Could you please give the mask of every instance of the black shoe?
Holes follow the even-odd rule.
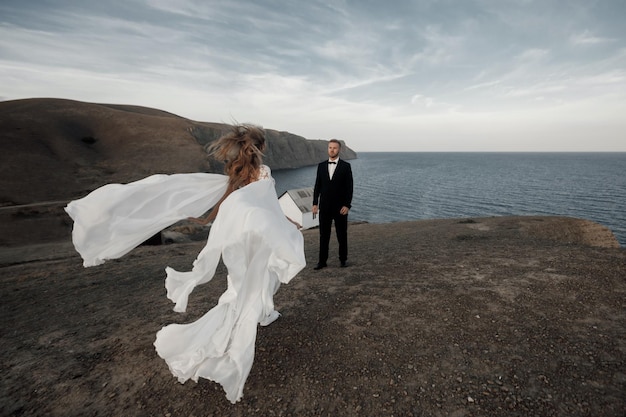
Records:
[[[347,261],[341,261],[340,265],[343,269],[344,268],[348,266]]]
[[[325,264],[319,263],[314,267],[314,270],[319,270],[326,267],[328,266],[324,263]]]

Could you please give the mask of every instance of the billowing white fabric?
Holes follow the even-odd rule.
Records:
[[[105,260],[119,258],[161,230],[180,220],[190,217],[198,217],[215,205],[223,195],[227,187],[227,177],[219,174],[194,173],[190,174],[155,175],[127,184],[108,184],[93,191],[84,198],[70,202],[65,209],[74,221],[72,239],[76,249],[82,257],[86,267],[102,264]]]
[[[189,379],[207,378],[223,385],[228,400],[234,403],[242,397],[244,385],[253,364],[257,325],[269,325],[280,315],[274,308],[273,297],[281,283],[288,283],[305,265],[303,236],[286,218],[280,207],[271,177],[267,179],[255,182],[234,192],[222,202],[218,215],[212,225],[207,244],[198,256],[190,272],[179,272],[168,267],[166,282],[167,295],[175,304],[175,311],[185,312],[189,295],[196,286],[211,280],[221,257],[228,270],[228,286],[217,305],[194,323],[169,325],[159,330],[154,344],[158,353],[167,363],[172,373],[182,384]],[[96,218],[81,219],[82,210],[89,209],[89,204],[73,202],[67,212],[78,215],[80,237],[74,239],[75,245],[87,242],[99,230],[90,230],[90,220],[99,229],[107,229],[108,238],[117,238],[120,231],[108,229]],[[111,244],[96,236],[97,244],[86,243],[88,251],[83,247],[77,248],[85,260],[85,265],[113,258],[112,253],[127,253],[127,245],[121,250],[110,250]],[[206,176],[216,174],[179,174],[178,179],[158,179],[163,182],[182,182],[178,189],[185,188],[190,175]],[[109,188],[111,200],[118,200],[119,187]],[[145,188],[138,193],[143,199],[152,197],[152,192]],[[125,199],[136,199],[134,192],[121,191]],[[143,217],[135,216],[134,210],[131,215],[142,223],[153,224]],[[91,201],[97,203],[108,198],[103,195]],[[205,195],[210,201],[217,201],[223,192],[216,197]],[[121,221],[125,229],[136,229]],[[155,207],[153,218],[161,216]],[[187,206],[179,211],[189,215]],[[96,247],[100,247],[107,253],[101,254]],[[207,182],[213,182],[213,178],[206,177]],[[164,196],[158,201],[169,201]],[[200,213],[209,209],[205,206]],[[153,182],[147,181],[149,188]]]

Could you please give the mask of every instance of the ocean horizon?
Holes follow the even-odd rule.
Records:
[[[483,217],[519,215],[555,215],[588,219],[608,227],[615,235],[622,247],[626,246],[626,173],[626,153],[587,152],[360,152],[357,159],[350,160],[354,178],[354,197],[349,220],[382,223],[425,219]],[[295,169],[273,171],[278,195],[295,188],[314,187],[316,165]]]

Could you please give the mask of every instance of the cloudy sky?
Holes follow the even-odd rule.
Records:
[[[1,0],[0,5],[0,100],[40,97],[67,98],[91,102],[141,105],[161,109],[195,120],[217,122],[249,122],[315,139],[339,138],[358,151],[626,151],[626,0],[336,0],[247,0]]]

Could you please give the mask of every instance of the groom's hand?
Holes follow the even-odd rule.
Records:
[[[345,215],[347,215],[349,211],[349,208],[347,206],[343,206],[340,211],[340,214]]]

